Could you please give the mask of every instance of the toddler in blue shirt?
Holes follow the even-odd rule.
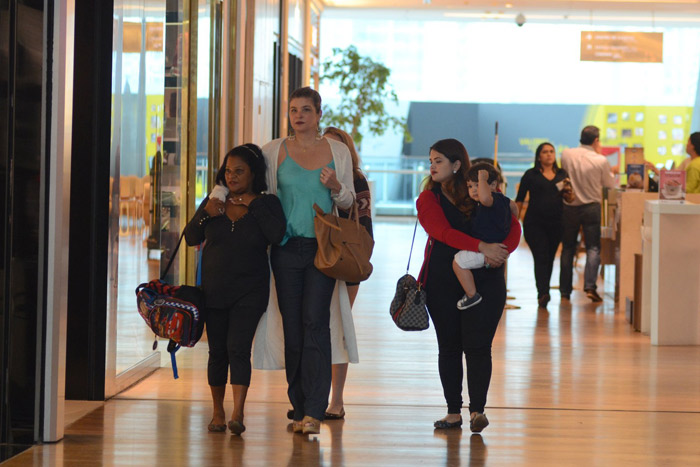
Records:
[[[499,176],[499,172],[493,165],[486,163],[480,163],[471,166],[467,173],[467,183],[469,196],[476,204],[470,218],[471,222],[471,236],[487,243],[501,243],[508,236],[511,222],[511,214],[517,217],[518,209],[514,202],[501,193],[497,191]],[[470,270],[488,266],[482,253],[463,250],[457,253],[454,258],[453,267],[455,274],[466,293],[457,303],[457,309],[465,310],[480,303],[482,298],[476,290],[473,274]]]

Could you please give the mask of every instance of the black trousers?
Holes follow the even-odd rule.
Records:
[[[208,308],[206,326],[209,348],[208,371],[208,383],[212,386],[221,386],[226,385],[228,371],[230,367],[230,384],[249,386],[251,377],[251,348],[256,329],[259,321],[266,309],[269,297],[269,287],[263,283],[259,288],[253,289],[237,300],[233,306],[226,308]]]
[[[456,250],[437,243],[431,255],[426,289],[428,300],[428,309],[435,328],[439,349],[438,366],[449,414],[461,413],[463,372],[462,355],[466,357],[468,391],[470,400],[469,407],[470,412],[484,412],[492,371],[491,346],[505,305],[506,293],[504,267],[472,270],[477,290],[483,297],[481,303],[464,311],[457,310],[456,303],[464,293],[451,268],[451,260]]]
[[[279,307],[282,316],[285,342],[285,367],[288,386],[288,397],[294,409],[294,420],[300,420],[306,415],[323,421],[331,386],[330,304],[336,281],[320,272],[313,264],[317,248],[316,239],[300,238],[292,238],[283,246],[273,247],[271,255],[271,263],[275,279]]]
[[[550,293],[550,282],[557,250],[562,239],[563,230],[563,226],[561,222],[540,222],[532,221],[525,223],[523,227],[525,240],[530,248],[534,262],[534,272],[538,294],[538,298]]]

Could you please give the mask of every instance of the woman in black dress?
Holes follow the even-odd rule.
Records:
[[[226,156],[216,178],[217,190],[226,193],[225,201],[210,195],[203,202],[185,229],[185,238],[188,245],[198,245],[206,240],[202,254],[202,284],[207,310],[206,326],[209,346],[208,376],[213,402],[213,415],[208,431],[221,432],[227,430],[224,402],[228,369],[233,395],[234,408],[228,426],[232,433],[240,435],[243,431],[244,406],[251,377],[251,347],[257,325],[268,304],[270,276],[267,249],[269,244],[279,244],[285,234],[286,222],[280,201],[275,195],[263,194],[267,189],[265,160],[260,148],[252,143],[233,148]]]
[[[521,180],[516,199],[516,204],[521,212],[526,195],[529,191],[529,200],[523,223],[524,237],[530,248],[534,259],[534,267],[539,307],[546,307],[550,299],[550,282],[555,256],[562,238],[563,229],[562,218],[563,200],[573,201],[573,194],[570,181],[565,170],[557,167],[555,147],[550,143],[546,142],[537,146],[535,158],[535,166],[525,172]]]

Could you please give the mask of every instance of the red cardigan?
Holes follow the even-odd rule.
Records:
[[[444,214],[437,195],[431,191],[427,190],[421,193],[418,198],[416,203],[418,214],[418,219],[421,224],[430,237],[447,245],[457,249],[478,252],[479,240],[451,227]],[[514,251],[519,244],[521,235],[521,227],[519,221],[513,216],[511,216],[511,222],[510,231],[507,237],[502,243],[506,246],[509,252]]]

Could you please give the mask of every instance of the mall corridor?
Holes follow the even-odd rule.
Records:
[[[700,346],[651,346],[649,337],[633,331],[622,313],[614,311],[614,268],[607,268],[608,278],[598,283],[605,296],[602,304],[590,303],[577,284],[570,305],[560,304],[557,290],[547,310],[537,308],[530,252],[524,244],[512,255],[508,265],[509,304],[519,307],[505,310],[493,347],[494,371],[486,412],[492,424],[480,435],[472,435],[468,429],[434,430],[432,423],[446,412],[437,371],[437,347],[433,330],[408,334],[396,328],[387,313],[397,280],[404,272],[413,226],[412,218],[379,218],[376,223],[375,273],[361,288],[354,310],[361,362],[350,367],[345,397],[346,419],[324,423],[318,436],[293,435],[288,426],[284,371],[254,371],[245,418],[247,431],[240,437],[225,433],[207,433],[212,406],[206,379],[207,343],[179,352],[180,379],[174,381],[166,358],[160,370],[105,403],[67,403],[66,413],[95,409],[68,425],[61,443],[37,445],[5,463],[9,466],[140,465],[204,466],[209,465],[256,466],[523,466],[563,465],[600,466],[688,466],[700,463]],[[421,231],[410,268],[417,273],[425,238]],[[583,272],[581,260],[575,278]]]

